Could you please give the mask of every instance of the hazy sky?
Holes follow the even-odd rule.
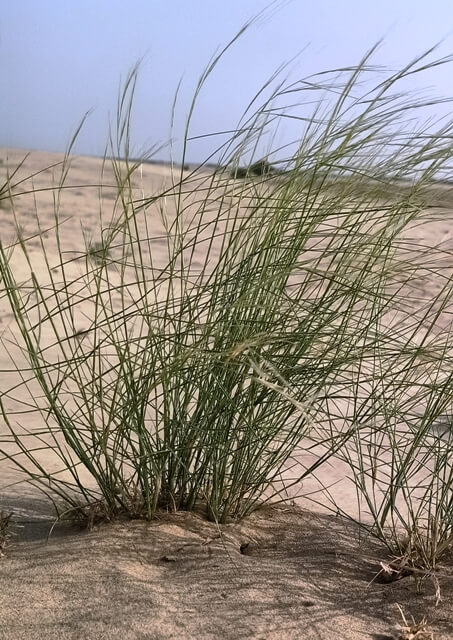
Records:
[[[137,148],[167,141],[170,135],[170,111],[177,84],[182,77],[177,123],[182,123],[198,77],[216,49],[227,42],[249,18],[263,10],[270,2],[260,0],[48,0],[0,0],[0,76],[2,80],[0,103],[0,146],[63,151],[84,112],[94,109],[78,139],[76,152],[87,154],[102,154],[105,146],[109,117],[114,116],[119,85],[130,67],[143,55],[134,112],[134,142]],[[317,0],[294,0],[284,3],[274,15],[252,26],[228,53],[203,89],[193,123],[193,133],[207,133],[234,127],[248,100],[279,65],[303,50],[291,69],[293,79],[326,69],[353,64],[382,36],[386,39],[375,57],[375,62],[395,68],[443,38],[438,55],[453,52],[453,3],[449,0]],[[431,72],[429,80],[439,94],[453,95],[452,65]],[[212,148],[213,141],[207,138],[192,149],[192,160],[201,160]],[[181,124],[176,125],[173,136],[181,137]]]

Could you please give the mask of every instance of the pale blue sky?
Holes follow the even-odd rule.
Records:
[[[120,81],[139,57],[143,56],[135,105],[134,138],[136,149],[169,139],[171,103],[179,80],[183,76],[178,122],[182,122],[198,76],[217,48],[228,41],[247,20],[269,4],[268,0],[62,0],[0,0],[0,71],[2,82],[0,105],[0,146],[63,151],[84,112],[94,109],[77,143],[76,152],[88,154],[102,154],[106,142],[109,114],[114,114]],[[249,99],[279,65],[304,50],[292,68],[292,77],[297,78],[325,69],[357,63],[365,51],[381,37],[386,38],[375,58],[375,62],[395,68],[426,48],[443,39],[439,55],[453,52],[453,3],[449,0],[321,0],[317,1],[294,0],[284,3],[272,17],[253,26],[225,57],[203,90],[194,122],[193,134],[233,128]],[[439,94],[453,95],[451,66],[430,72],[429,81]],[[201,160],[212,148],[212,140],[206,139],[193,148],[191,160]],[[174,135],[181,136],[181,127],[177,125]]]

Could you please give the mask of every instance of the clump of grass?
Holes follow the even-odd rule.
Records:
[[[423,220],[423,204],[452,157],[452,122],[433,132],[428,124],[415,131],[407,118],[422,111],[426,104],[397,92],[400,81],[433,65],[422,55],[401,71],[382,78],[369,64],[371,53],[358,66],[275,88],[266,100],[258,93],[230,141],[219,149],[219,166],[234,169],[243,155],[253,155],[274,121],[289,116],[281,101],[290,93],[295,117],[304,129],[277,180],[237,181],[225,170],[173,174],[171,182],[161,191],[135,199],[133,178],[140,164],[130,159],[130,120],[137,70],[129,76],[119,101],[116,141],[111,141],[111,167],[118,193],[109,221],[100,219],[102,246],[93,245],[79,261],[65,255],[59,203],[69,169],[69,148],[55,192],[55,233],[61,281],[55,280],[44,240],[41,245],[47,272],[34,273],[26,244],[16,247],[30,266],[29,296],[16,278],[10,249],[0,244],[2,282],[17,326],[13,338],[28,363],[18,370],[22,382],[0,396],[0,407],[17,454],[5,447],[3,454],[65,509],[102,513],[152,518],[160,508],[191,510],[202,504],[209,518],[221,522],[248,514],[266,499],[281,497],[281,483],[285,490],[312,474],[331,457],[340,454],[350,467],[359,493],[366,502],[373,520],[371,530],[394,547],[398,522],[406,525],[413,549],[419,549],[421,537],[414,538],[414,525],[421,526],[423,510],[403,515],[396,499],[398,492],[407,500],[411,477],[428,468],[443,492],[437,502],[432,481],[424,495],[432,508],[425,540],[431,544],[441,523],[443,544],[451,537],[451,485],[444,442],[428,443],[428,426],[452,396],[450,369],[450,333],[436,334],[436,346],[431,341],[439,311],[451,300],[451,277],[443,275],[445,287],[414,316],[407,290],[415,276],[437,269],[420,261],[414,264],[405,252],[404,231]],[[42,427],[25,434],[5,407],[18,391],[28,407],[40,414]],[[382,469],[388,470],[385,500],[378,504],[374,486]],[[300,112],[308,91],[319,99],[311,118]],[[39,455],[43,447],[52,453],[62,472],[52,472]],[[421,424],[412,423],[414,389],[424,408]],[[251,162],[256,175],[271,174],[268,164]],[[192,139],[188,119],[182,168]],[[201,77],[196,96],[214,68],[217,58]],[[83,340],[79,340],[81,315],[85,323]],[[434,554],[425,544],[426,560]],[[395,534],[386,533],[389,520]]]
[[[233,169],[230,174],[232,178],[236,178],[259,177],[269,177],[275,175],[279,173],[278,170],[266,159],[264,158],[255,162],[254,162],[247,167],[242,167],[240,166]]]
[[[450,333],[443,334],[436,331],[432,319],[427,323],[417,317],[419,331],[423,336],[423,346],[409,339],[392,365],[399,367],[398,388],[385,387],[386,412],[378,424],[358,431],[341,454],[352,471],[351,478],[355,485],[364,513],[369,517],[361,523],[385,543],[402,568],[409,569],[435,569],[439,561],[450,556],[453,548],[453,474],[451,463],[453,452],[453,433],[449,430],[438,433],[436,426],[453,396],[452,381],[448,365],[453,346]],[[431,297],[429,313],[433,312],[436,303],[449,304],[451,299],[451,284],[448,289]],[[395,383],[395,376],[388,374],[381,384]],[[442,349],[442,358],[436,355],[437,346]]]
[[[248,169],[245,167],[237,167],[231,171],[231,177],[233,178],[242,179],[248,177],[249,173]]]
[[[88,259],[95,263],[97,265],[106,265],[111,257],[111,253],[107,244],[101,241],[95,241],[89,243],[86,251]]]
[[[434,640],[433,632],[429,630],[425,616],[417,623],[412,616],[412,621],[408,621],[400,605],[397,605],[403,622],[397,635],[396,636],[396,640]]]
[[[3,551],[5,548],[9,539],[9,535],[8,531],[12,513],[7,513],[0,509],[0,558],[3,554]]]
[[[4,185],[0,190],[0,209],[6,211],[8,211],[12,209],[12,196],[10,192],[7,188],[7,185]]]

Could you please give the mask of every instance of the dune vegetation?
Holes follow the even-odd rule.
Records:
[[[26,481],[40,488],[54,503],[59,516],[153,518],[159,510],[203,510],[208,518],[221,524],[247,515],[267,500],[281,500],[304,479],[314,477],[332,459],[342,464],[356,489],[362,527],[381,539],[404,566],[432,569],[450,550],[453,539],[453,439],[449,421],[453,388],[450,306],[453,292],[451,254],[440,244],[430,246],[413,231],[438,218],[451,201],[448,183],[453,146],[453,119],[430,119],[436,99],[408,93],[405,81],[449,60],[436,60],[431,50],[394,73],[373,67],[373,50],[356,66],[329,71],[292,83],[277,75],[250,103],[235,131],[222,139],[214,156],[217,168],[191,164],[192,120],[199,94],[215,69],[218,57],[202,74],[187,121],[183,155],[172,167],[171,185],[148,194],[139,179],[144,158],[137,159],[131,149],[132,105],[138,70],[132,70],[119,97],[116,127],[103,162],[115,179],[113,185],[99,182],[99,236],[85,239],[77,256],[64,250],[65,222],[59,203],[67,190],[84,188],[70,182],[73,139],[60,166],[53,191],[54,225],[31,236],[19,229],[15,241],[0,240],[1,296],[8,299],[13,318],[9,333],[2,332],[2,347],[10,352],[17,380],[1,389],[0,403],[5,427],[0,433],[1,458],[23,470]],[[38,201],[41,189],[20,176],[20,167],[10,169],[0,199],[11,203],[27,194]],[[271,147],[272,133],[287,117],[297,121],[301,132],[293,145]],[[347,517],[355,518],[327,488],[315,498]],[[8,402],[21,403],[25,411],[19,423]],[[16,274],[17,260],[29,267],[26,282]],[[115,199],[104,198],[104,190],[114,186]],[[52,452],[52,466],[43,461],[42,452]],[[40,269],[33,265],[38,250]]]

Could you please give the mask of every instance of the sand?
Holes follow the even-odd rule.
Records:
[[[413,615],[418,622],[425,615],[437,639],[453,638],[452,570],[445,566],[438,571],[442,602],[436,607],[435,585],[428,576],[418,586],[413,576],[385,585],[375,579],[381,563],[390,559],[384,546],[371,539],[365,539],[359,527],[327,513],[327,509],[304,498],[317,484],[309,481],[293,489],[291,506],[264,507],[239,523],[232,523],[218,527],[191,513],[164,514],[152,524],[136,521],[98,525],[91,531],[57,525],[47,541],[53,522],[51,505],[36,490],[17,482],[21,476],[6,461],[0,461],[0,509],[14,512],[10,541],[0,562],[0,639],[29,640],[54,637],[71,639],[144,638],[157,639],[178,638],[325,639],[396,638],[401,617],[397,602],[408,618]],[[65,220],[64,251],[75,256],[83,252],[82,231],[94,240],[99,237],[99,159],[76,157],[67,184],[90,185],[69,190],[63,196],[61,214]],[[353,484],[346,477],[345,467],[337,463],[323,467],[322,483],[330,485],[345,509],[354,514],[356,499]],[[453,212],[446,209],[438,221],[414,230],[415,237],[453,250]],[[148,193],[170,184],[170,167],[144,164],[137,189],[144,187]],[[28,194],[15,199],[18,221],[28,236],[38,231],[34,201]],[[49,239],[48,249],[52,250],[53,204],[51,191],[42,192],[38,200],[39,221]],[[31,152],[22,173],[28,175],[61,160],[61,154]],[[0,228],[3,242],[17,235],[11,210],[0,208]],[[9,388],[15,380],[7,353],[0,349],[0,386]],[[0,296],[0,329],[5,340],[9,335],[13,320],[6,299]],[[12,166],[26,154],[19,150],[0,150],[0,180],[6,173],[6,156]],[[60,170],[56,167],[34,177],[34,187],[49,188]],[[30,267],[14,256],[17,279],[26,281]],[[38,239],[32,257],[35,272],[43,268]],[[107,213],[115,191],[104,188],[104,206]],[[20,398],[7,400],[8,410],[21,410]],[[164,244],[156,245],[155,259],[165,261]],[[153,220],[156,237],[163,232],[157,216]],[[107,171],[102,182],[113,184],[112,175]],[[431,286],[423,281],[420,288]]]
[[[373,540],[360,539],[358,528],[332,516],[318,515],[295,508],[263,508],[241,522],[219,528],[193,514],[181,513],[166,515],[151,523],[137,521],[102,525],[89,532],[75,529],[55,530],[48,543],[45,536],[51,525],[35,501],[28,522],[14,528],[17,535],[0,564],[0,637],[5,640],[36,640],[53,637],[68,639],[148,638],[154,640],[207,638],[278,640],[283,639],[349,639],[370,638],[382,640],[394,637],[402,618],[395,603],[399,603],[408,618],[412,613],[417,621],[425,614],[438,639],[451,638],[453,633],[452,573],[439,580],[443,601],[436,608],[434,584],[425,579],[417,596],[415,580],[409,577],[387,585],[374,581],[380,562],[388,559],[385,550]]]

